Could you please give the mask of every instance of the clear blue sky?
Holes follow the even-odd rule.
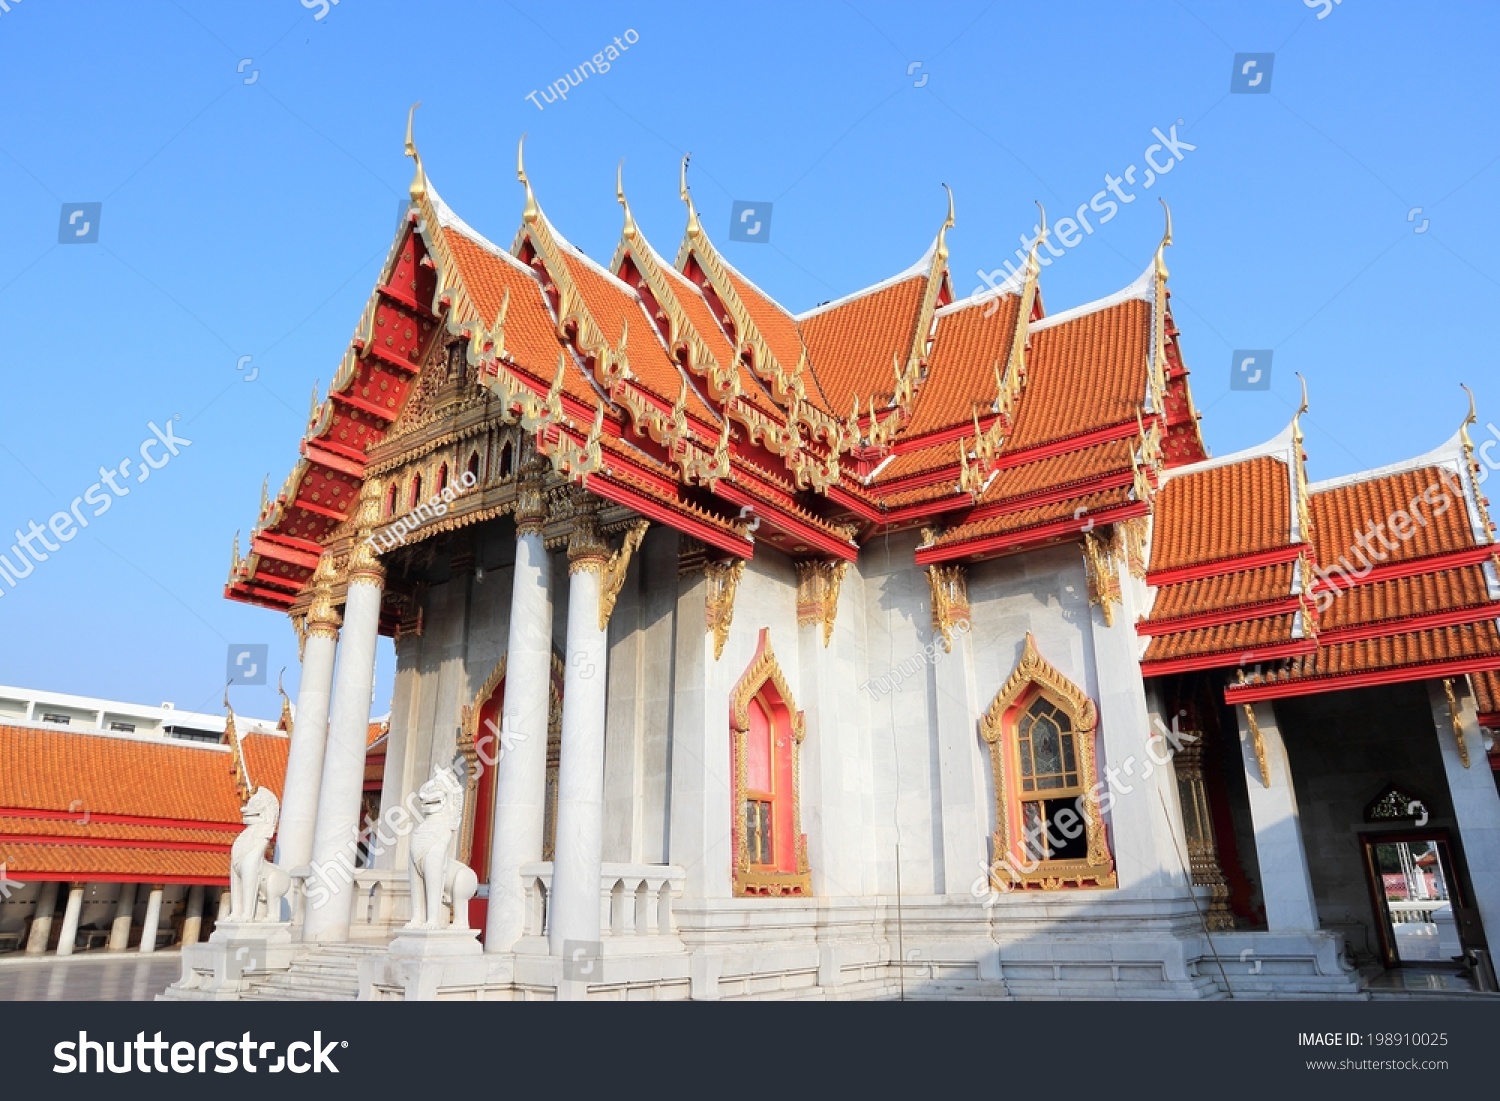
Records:
[[[0,326],[7,431],[0,443],[0,532],[48,520],[170,419],[186,446],[0,599],[0,682],[191,708],[217,708],[229,643],[263,642],[295,691],[296,644],[284,616],[223,600],[232,533],[252,527],[264,475],[275,492],[294,462],[314,380],[328,384],[377,275],[411,171],[400,146],[407,106],[419,99],[418,140],[434,184],[470,224],[508,245],[520,218],[514,141],[528,130],[528,168],[548,215],[574,242],[607,261],[620,230],[613,171],[622,157],[635,216],[660,251],[672,255],[682,230],[677,163],[690,150],[695,201],[730,259],[795,311],[852,291],[913,263],[944,215],[943,182],[958,199],[951,265],[961,295],[1013,254],[1040,198],[1057,220],[1136,164],[1135,199],[1045,270],[1042,293],[1051,312],[1116,291],[1144,269],[1162,229],[1158,194],[1173,204],[1177,242],[1169,254],[1176,316],[1210,447],[1220,455],[1275,435],[1295,410],[1298,370],[1311,384],[1308,448],[1314,478],[1411,457],[1450,436],[1464,412],[1460,380],[1477,389],[1482,420],[1500,420],[1492,319],[1500,281],[1495,60],[1500,14],[1492,3],[1420,5],[1344,0],[1322,18],[1302,1],[1049,4],[522,5],[341,1],[318,20],[320,1],[92,3],[10,0],[0,15],[0,194],[9,228],[0,261]],[[612,66],[541,110],[527,99],[631,29],[640,37]],[[1271,391],[1230,391],[1231,351],[1274,348]],[[734,199],[775,204],[769,244],[727,241]],[[1269,94],[1228,94],[1236,52],[1275,52]],[[96,244],[58,245],[62,203],[103,202]],[[1173,126],[1192,149],[1143,191],[1144,151]],[[239,711],[275,715],[274,678],[268,687],[235,689]],[[393,662],[385,648],[375,710],[386,710]]]

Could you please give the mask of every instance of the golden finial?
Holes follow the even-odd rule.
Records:
[[[690,236],[698,236],[702,234],[702,228],[688,188],[687,177],[687,171],[691,156],[690,152],[682,158],[680,173],[680,195],[682,200],[688,208],[688,221],[686,233]]]
[[[1040,270],[1040,265],[1038,259],[1038,251],[1045,240],[1049,237],[1050,233],[1043,204],[1038,200],[1033,200],[1039,211],[1038,233],[1028,253],[1027,264],[1027,280],[1035,280]]]
[[[263,478],[263,482],[260,494],[260,511],[261,515],[265,514],[268,504],[269,498],[268,494],[269,478],[268,472]]]
[[[540,213],[524,164],[524,143],[527,135],[523,133],[518,143],[517,160],[517,179],[524,185],[526,194],[526,203],[523,213],[523,221],[530,223],[535,221],[539,217]]]
[[[308,419],[310,424],[314,421],[317,415],[319,404],[319,391],[320,385],[319,381],[315,381],[311,394]]]
[[[1154,261],[1156,275],[1159,280],[1165,280],[1169,275],[1164,258],[1164,249],[1172,244],[1172,220],[1169,206],[1164,198],[1159,197],[1165,216],[1165,224],[1163,236],[1156,252]]]
[[[231,571],[232,573],[238,570],[241,560],[239,542],[240,531],[236,530],[233,538]]]
[[[688,381],[685,373],[681,375],[679,392],[672,408],[672,414],[674,421],[681,417],[685,413],[688,397]]]
[[[626,238],[633,239],[637,236],[638,231],[633,219],[630,207],[623,189],[623,157],[617,167],[617,202],[624,208],[624,224],[622,233]]]
[[[229,697],[229,687],[233,683],[230,679],[225,685],[223,699],[223,705],[226,711],[230,726],[232,727],[234,715]]]
[[[946,232],[955,226],[955,217],[953,193],[951,188],[944,182],[942,185],[947,194],[947,212],[946,217],[939,231],[936,248],[936,258],[938,263],[944,262],[948,256],[948,249],[946,243]]]
[[[415,163],[415,172],[409,191],[411,197],[415,202],[426,194],[427,184],[424,168],[414,140],[413,131],[414,112],[421,105],[419,100],[410,107],[406,130],[404,151],[406,156],[412,158]]]
[[[1459,430],[1460,438],[1466,452],[1473,453],[1474,447],[1468,429],[1477,423],[1477,409],[1474,394],[1467,385],[1460,383],[1462,387],[1468,396],[1469,400],[1469,408],[1468,413]]]
[[[1301,403],[1293,419],[1292,424],[1294,443],[1300,448],[1303,439],[1303,435],[1300,425],[1300,417],[1307,412],[1309,408],[1308,392],[1305,378],[1298,371],[1296,375],[1301,385]]]

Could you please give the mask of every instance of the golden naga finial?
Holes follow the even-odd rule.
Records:
[[[946,232],[954,227],[955,221],[954,201],[952,189],[944,182],[942,185],[947,194],[947,212],[946,217],[939,231],[936,248],[936,259],[939,264],[943,263],[948,257],[948,249],[946,243]]]
[[[241,559],[239,541],[240,533],[237,529],[233,538],[232,551],[231,575],[238,571]]]
[[[1039,212],[1038,234],[1028,253],[1027,266],[1027,277],[1029,281],[1034,281],[1039,273],[1040,265],[1038,258],[1038,251],[1042,244],[1050,235],[1044,205],[1038,200],[1033,200]]]
[[[623,157],[617,167],[617,201],[624,209],[624,224],[622,232],[623,236],[632,240],[638,235],[638,230],[634,221],[631,210],[623,189]]]
[[[534,222],[539,217],[540,213],[524,164],[524,143],[527,136],[524,132],[518,142],[517,161],[517,179],[524,185],[526,194],[526,203],[523,213],[523,220],[528,223]]]
[[[415,201],[423,197],[427,189],[427,184],[424,167],[413,137],[413,124],[415,112],[420,105],[419,100],[409,109],[404,148],[405,155],[415,161],[415,173],[409,191],[411,198]]]
[[[1165,224],[1163,236],[1155,254],[1154,264],[1156,275],[1159,280],[1165,280],[1169,275],[1164,258],[1164,249],[1173,244],[1172,237],[1172,221],[1170,208],[1165,199],[1160,197],[1159,198],[1165,214]]]
[[[1300,425],[1300,418],[1309,410],[1309,405],[1307,384],[1304,376],[1298,371],[1295,376],[1299,379],[1301,387],[1301,400],[1300,405],[1292,421],[1293,436],[1294,442],[1299,448],[1304,437]]]
[[[682,158],[680,170],[680,195],[682,200],[688,208],[688,221],[686,233],[691,236],[698,236],[702,234],[702,226],[691,197],[687,181],[687,171],[691,156],[690,152]]]
[[[1469,428],[1477,424],[1477,409],[1474,395],[1471,389],[1465,384],[1461,383],[1461,386],[1468,396],[1469,402],[1469,408],[1468,413],[1459,430],[1460,439],[1467,453],[1473,453],[1474,447],[1469,432]]]

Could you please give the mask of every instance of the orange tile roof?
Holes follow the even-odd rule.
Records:
[[[934,546],[947,546],[984,537],[1018,532],[1072,517],[1086,517],[1091,513],[1128,503],[1131,487],[1127,485],[1104,491],[1052,502],[1044,505],[1019,509],[981,520],[964,523],[948,531],[934,541]]]
[[[1475,693],[1477,710],[1481,716],[1500,714],[1500,671],[1488,671],[1469,675]]]
[[[187,743],[162,742],[0,725],[0,808],[75,811],[200,822],[240,823],[240,803],[235,792],[233,756],[229,752]]]
[[[1003,371],[1009,359],[1021,298],[1017,295],[1003,295],[937,314],[935,336],[928,358],[928,376],[919,388],[905,436],[914,436],[971,421],[976,404],[988,411],[996,396],[995,365]]]
[[[1087,483],[1097,478],[1112,474],[1117,475],[1133,471],[1134,438],[1121,438],[999,470],[980,501],[981,505]]]
[[[169,842],[229,846],[240,831],[238,825],[231,829],[218,829],[166,826],[110,821],[78,811],[74,817],[59,819],[0,814],[0,838],[10,837],[151,842]]]
[[[1199,471],[1187,470],[1165,482],[1157,496],[1150,565],[1157,572],[1288,546],[1291,542],[1291,477],[1286,463],[1272,457],[1260,456]]]
[[[275,793],[279,800],[283,794],[290,742],[290,737],[252,733],[239,738],[250,780],[254,787],[266,787]]]
[[[834,410],[847,414],[856,395],[866,408],[872,395],[893,393],[895,382],[893,363],[906,364],[927,283],[926,275],[914,276],[859,296],[800,320],[798,325],[816,381]]]
[[[1248,570],[1236,571],[1161,587],[1157,592],[1150,618],[1155,621],[1208,612],[1221,611],[1284,598],[1290,596],[1295,563],[1288,562]]]
[[[1151,326],[1151,303],[1138,299],[1129,299],[1037,330],[1034,325],[1030,335],[1025,386],[1017,403],[1015,424],[1004,450],[1013,451],[1121,423],[1133,422],[1143,403],[1147,384]]]
[[[1251,683],[1284,684],[1312,679],[1364,673],[1397,671],[1405,667],[1416,667],[1465,659],[1492,657],[1500,667],[1500,632],[1492,619],[1477,623],[1388,635],[1372,639],[1323,645],[1315,653],[1281,662],[1258,678],[1251,678]]]
[[[1483,567],[1477,565],[1358,585],[1342,591],[1320,615],[1320,629],[1327,630],[1370,624],[1428,613],[1475,607],[1491,603]],[[1500,617],[1500,603],[1496,603],[1495,614]]]
[[[1142,660],[1146,662],[1166,661],[1185,657],[1221,654],[1232,656],[1225,664],[1238,664],[1255,661],[1254,651],[1291,642],[1296,615],[1288,614],[1236,622],[1177,633],[1161,635],[1152,639]]]
[[[228,883],[229,851],[209,851],[54,843],[3,843],[0,850],[10,876],[24,882],[28,877],[80,879],[95,877],[123,878],[143,882],[160,882],[170,880],[200,880]]]
[[[752,324],[761,335],[777,362],[789,373],[795,372],[803,351],[803,338],[792,315],[728,265],[724,264],[732,288],[743,304]],[[816,386],[809,385],[809,397],[816,393]]]
[[[1344,557],[1354,566],[1361,566],[1354,538],[1366,532],[1372,523],[1387,525],[1400,510],[1412,516],[1411,535],[1406,541],[1390,535],[1391,548],[1372,535],[1367,542],[1391,563],[1476,546],[1463,496],[1449,490],[1440,468],[1430,467],[1387,475],[1310,493],[1314,540],[1319,564],[1326,567]],[[1421,501],[1423,494],[1430,491],[1438,506]],[[1436,515],[1444,500],[1448,504],[1441,515]]]

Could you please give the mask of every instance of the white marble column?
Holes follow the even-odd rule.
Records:
[[[553,956],[563,956],[580,947],[592,958],[600,935],[600,888],[603,818],[605,721],[607,674],[607,625],[600,613],[601,580],[608,561],[608,549],[598,535],[592,500],[584,500],[585,491],[578,491],[569,554],[570,590],[568,608],[565,679],[558,784],[558,809],[549,922],[549,948]]]
[[[319,943],[339,943],[349,939],[367,744],[384,572],[362,541],[351,555],[343,625],[319,795],[311,862],[304,903],[303,941]]]
[[[131,883],[121,884],[117,898],[115,915],[113,919],[107,950],[111,952],[122,952],[128,949],[128,944],[133,922],[133,915],[138,885]]]
[[[1318,930],[1319,924],[1288,755],[1272,704],[1264,701],[1235,707],[1255,839],[1262,894],[1269,932]],[[1264,772],[1259,758],[1264,755]]]
[[[205,888],[201,885],[195,885],[190,887],[184,902],[184,919],[181,936],[181,944],[184,946],[196,944],[200,940],[205,893]]]
[[[85,885],[81,883],[74,883],[70,885],[56,953],[59,956],[69,956],[73,953],[84,897]]]
[[[145,955],[156,951],[156,941],[159,929],[161,911],[163,902],[164,890],[163,886],[152,886],[149,892],[146,913],[144,919],[139,951]]]
[[[41,885],[25,950],[27,955],[45,954],[53,923],[58,893],[58,882],[51,881]]]
[[[305,867],[311,861],[327,737],[340,617],[332,604],[330,588],[334,574],[333,555],[324,553],[314,576],[312,602],[308,610],[294,725],[291,737],[278,832],[276,862],[290,871]]]
[[[521,865],[541,860],[543,848],[552,621],[550,564],[543,540],[546,511],[544,492],[547,460],[533,454],[523,466],[515,515],[517,535],[500,740],[494,796],[485,950],[490,953],[510,951],[527,928],[526,902],[519,873]]]
[[[1442,682],[1430,681],[1428,687],[1435,727],[1461,846],[1467,864],[1474,897],[1471,904],[1477,909],[1492,955],[1500,946],[1500,798],[1484,747],[1472,694],[1455,695],[1452,709]],[[1461,729],[1467,761],[1458,744]]]

